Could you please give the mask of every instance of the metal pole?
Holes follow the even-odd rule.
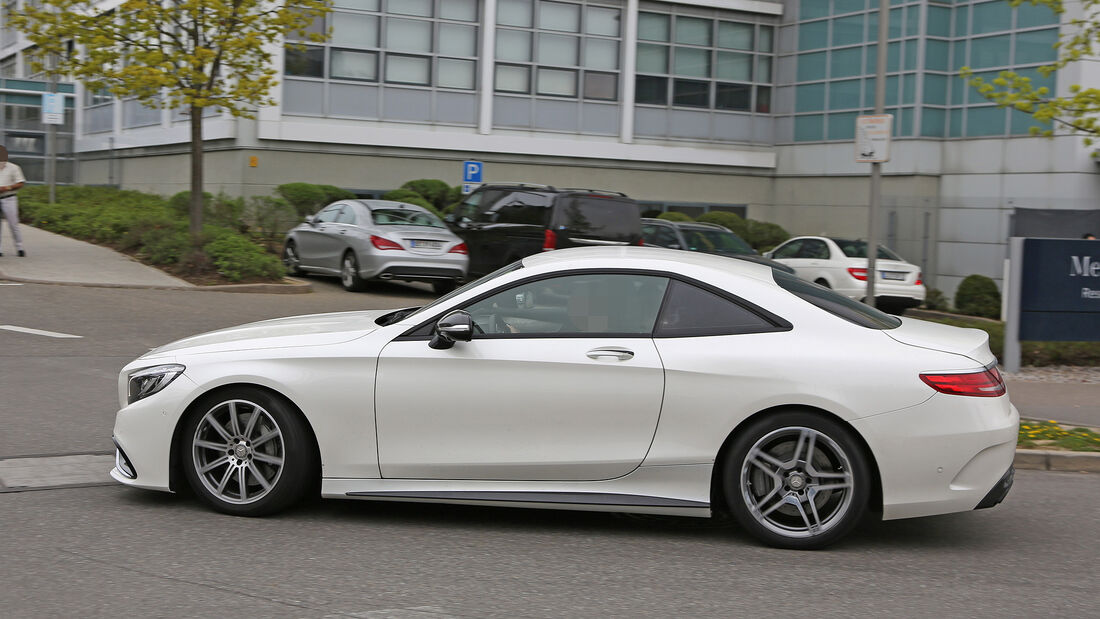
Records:
[[[57,163],[56,142],[57,124],[47,124],[46,146],[45,179],[48,186],[48,203],[53,204],[56,200],[56,167]],[[48,72],[48,92],[52,94],[57,92],[57,77],[55,71],[55,58],[53,54],[47,54]],[[64,107],[62,113],[64,114]]]
[[[867,263],[867,281],[865,303],[875,308],[875,291],[877,248],[877,228],[876,217],[881,195],[881,163],[872,163],[870,198],[868,220]],[[889,9],[891,0],[879,0],[876,77],[875,82],[875,115],[885,114],[886,76],[886,67],[888,60]]]
[[[1021,351],[1019,335],[1020,325],[1020,311],[1022,292],[1022,267],[1025,239],[1021,237],[1010,237],[1009,242],[1009,261],[1008,276],[1004,283],[1005,291],[1007,297],[1003,346],[1002,364],[1005,370],[1010,373],[1019,373],[1021,362]]]

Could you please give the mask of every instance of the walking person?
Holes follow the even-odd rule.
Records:
[[[26,257],[19,225],[18,202],[16,192],[24,186],[25,180],[22,170],[19,166],[8,161],[8,150],[0,145],[0,213],[7,222],[19,257]],[[0,230],[0,241],[2,241],[2,230]],[[0,251],[0,256],[4,255]]]

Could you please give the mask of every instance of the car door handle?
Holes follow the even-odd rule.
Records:
[[[607,347],[594,349],[587,352],[586,356],[592,359],[598,359],[604,357],[612,357],[622,361],[628,360],[634,357],[634,352],[628,349],[615,347]]]

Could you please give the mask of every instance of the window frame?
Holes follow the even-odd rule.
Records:
[[[509,289],[548,279],[577,275],[611,275],[618,274],[662,277],[670,280],[649,334],[625,333],[526,333],[474,334],[472,340],[519,339],[571,339],[626,338],[675,339],[689,337],[706,337],[792,331],[793,325],[789,321],[761,307],[733,294],[699,280],[674,272],[629,268],[590,268],[586,269],[572,269],[529,276],[504,284],[464,302],[461,306],[449,306],[404,332],[392,341],[427,341],[431,339],[435,325],[440,318],[453,311],[462,310]],[[669,300],[673,281],[678,281],[714,294],[741,307],[761,318],[772,327],[746,330],[740,333],[718,332],[703,332],[688,334],[673,334],[659,335],[657,331]]]

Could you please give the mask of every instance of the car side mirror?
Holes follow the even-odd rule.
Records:
[[[772,259],[773,257],[773,253],[772,251],[768,251],[763,254],[764,257],[767,258]]]
[[[474,329],[473,320],[469,313],[461,310],[455,310],[442,317],[436,324],[433,332],[433,336],[429,343],[430,348],[438,350],[450,349],[456,341],[467,342],[471,341]]]
[[[314,216],[313,215],[309,215],[304,218],[305,223],[306,223],[311,226],[315,226],[316,224],[316,220]]]

